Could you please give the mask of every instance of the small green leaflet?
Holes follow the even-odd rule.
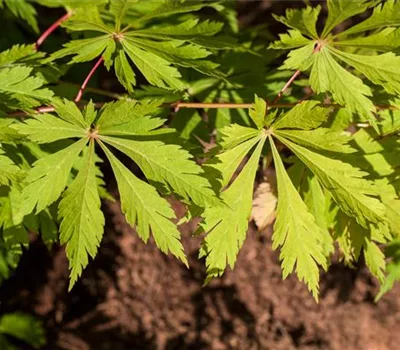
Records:
[[[309,148],[313,149],[317,151],[335,152],[342,153],[353,153],[357,151],[349,145],[351,138],[350,133],[342,131],[333,131],[327,128],[319,128],[314,130],[279,130],[278,134],[296,143]]]
[[[329,213],[329,207],[331,206],[332,202],[331,198],[325,190],[323,189],[318,180],[310,171],[305,171],[306,177],[302,187],[304,202],[313,216],[314,216],[316,224],[320,227],[323,238],[320,243],[323,247],[324,254],[327,258],[334,252],[335,248],[333,244],[333,239],[329,230],[330,226]]]
[[[382,283],[384,279],[384,272],[386,265],[384,255],[376,243],[386,243],[387,239],[385,236],[386,227],[382,226],[376,226],[372,225],[367,229],[358,225],[356,221],[339,211],[336,219],[338,224],[335,228],[336,239],[347,263],[351,266],[354,261],[358,261],[362,252],[364,256],[366,264],[372,274]]]
[[[2,9],[5,3],[12,13],[17,17],[21,18],[26,21],[33,30],[37,33],[39,32],[38,24],[36,18],[37,13],[33,5],[28,2],[29,1],[23,0],[17,0],[19,1],[11,0],[0,0],[0,9]]]
[[[355,217],[362,227],[369,227],[369,222],[378,223],[385,219],[385,209],[382,203],[377,199],[371,196],[379,196],[378,189],[369,181],[363,179],[367,174],[348,163],[344,163],[338,159],[331,158],[296,144],[279,135],[279,132],[275,132],[275,136],[283,143],[293,151],[298,158],[304,162],[307,166],[317,177],[321,183],[332,195],[336,202],[347,215]]]
[[[252,108],[251,110],[250,108],[249,114],[253,121],[256,125],[258,129],[262,129],[264,126],[264,121],[267,111],[267,106],[265,100],[262,99],[257,96],[255,96],[255,102]]]
[[[21,179],[22,175],[23,174],[21,170],[11,159],[6,156],[0,148],[0,185],[9,185],[13,182],[17,182]]]
[[[329,113],[331,109],[327,108],[319,107],[320,102],[311,100],[302,102],[291,109],[287,112],[280,116],[274,121],[273,126],[274,129],[286,129],[284,128],[297,129],[310,130],[319,127],[322,123],[326,121]]]
[[[375,301],[377,301],[385,294],[391,290],[396,282],[400,281],[400,242],[398,238],[388,244],[385,250],[385,256],[391,259],[390,261],[386,266],[386,275],[381,287],[380,291],[376,297]]]
[[[21,62],[26,62],[24,61],[30,58],[41,58],[42,54],[36,52],[34,45],[13,45],[11,48],[0,53],[0,66],[9,65],[17,61],[21,60]]]
[[[45,331],[41,322],[33,316],[31,315],[19,312],[14,313],[3,314],[0,318],[0,334],[4,334],[15,338],[19,340],[28,344],[34,348],[38,349],[46,344],[46,340]],[[11,345],[6,349],[14,349]]]
[[[23,199],[22,215],[26,215],[32,212],[36,206],[36,213],[40,212],[58,199],[67,185],[68,179],[72,168],[79,155],[87,143],[88,139],[82,139],[60,151],[39,159],[34,163],[32,168],[28,173],[25,181],[27,184],[22,193]]]
[[[171,252],[176,257],[188,265],[187,260],[180,242],[180,233],[175,225],[171,220],[176,218],[173,210],[168,202],[158,194],[155,188],[139,179],[120,162],[108,149],[104,144],[100,143],[110,162],[118,184],[122,209],[129,224],[135,226],[139,235],[146,244],[151,230],[158,248],[165,253]]]
[[[49,101],[53,95],[53,92],[47,89],[43,89],[42,87],[44,83],[40,78],[31,76],[32,68],[21,66],[17,66],[9,68],[0,68],[0,102],[8,102],[12,105],[11,99],[16,99],[22,108],[33,107],[40,105],[41,101]]]
[[[322,37],[324,38],[338,25],[347,19],[358,14],[365,12],[370,5],[368,1],[362,0],[358,1],[336,0],[327,0],[328,10],[328,17],[325,23],[324,29],[322,33]]]
[[[375,84],[383,86],[389,94],[397,95],[400,94],[400,74],[398,70],[400,63],[400,57],[390,52],[381,55],[373,56],[369,56],[347,53],[331,48],[330,51],[337,57],[359,71]]]
[[[85,131],[83,128],[55,117],[49,114],[41,114],[36,117],[36,119],[28,119],[22,124],[17,124],[13,126],[20,134],[28,136],[31,141],[39,143],[50,143],[59,140],[73,138],[81,138],[85,137]]]
[[[316,300],[318,300],[319,282],[319,270],[318,266],[322,266],[326,270],[327,264],[322,245],[323,237],[320,227],[316,224],[313,216],[309,211],[290,179],[285,169],[279,154],[271,137],[269,137],[271,147],[274,159],[275,168],[277,173],[278,191],[278,199],[277,218],[274,226],[273,243],[273,250],[281,246],[280,260],[282,260],[283,278],[286,278],[294,269],[296,264],[296,272],[300,281],[304,281]]]
[[[263,135],[259,133],[257,135],[226,151],[225,151],[210,159],[204,166],[205,173],[207,178],[212,179],[213,187],[220,190],[227,186],[233,175],[245,157],[252,148],[259,142]]]
[[[310,78],[310,82],[313,90],[318,93],[331,92],[335,100],[340,104],[344,105],[353,112],[358,112],[372,123],[375,124],[375,119],[372,113],[376,111],[372,101],[367,97],[372,96],[372,92],[370,88],[362,82],[362,80],[350,73],[336,62],[327,48],[322,48],[319,52],[315,54],[315,62],[312,68]]]
[[[349,36],[347,35],[355,34],[371,30],[378,29],[389,26],[400,26],[400,3],[394,0],[388,0],[377,5],[374,9],[372,14],[369,18],[358,24],[336,35],[336,37]]]
[[[316,24],[321,8],[319,5],[314,8],[308,6],[304,9],[286,9],[286,16],[278,16],[274,15],[274,18],[287,26],[291,28],[296,29],[301,33],[311,38],[317,39],[318,37],[316,28]]]
[[[256,148],[249,160],[243,169],[230,187],[222,193],[221,197],[225,204],[219,208],[211,207],[207,207],[203,215],[204,219],[202,226],[202,230],[207,233],[201,253],[201,256],[206,255],[207,277],[207,281],[214,277],[221,276],[228,264],[233,269],[237,255],[245,239],[251,213],[254,182],[259,160],[263,146],[265,142],[265,136],[259,140]]]
[[[129,26],[121,30],[124,16],[128,13],[131,3],[123,2],[119,4],[111,3],[111,11],[115,16],[115,25],[114,29],[108,27],[94,10],[92,18],[86,19],[82,13],[78,13],[65,23],[66,27],[73,31],[92,30],[100,35],[87,39],[73,40],[66,44],[64,48],[52,54],[45,62],[49,62],[67,56],[74,55],[70,63],[84,62],[92,60],[102,55],[108,70],[115,63],[115,71],[118,79],[128,92],[133,92],[133,88],[136,83],[135,73],[131,66],[134,64],[151,84],[165,89],[182,90],[186,88],[188,84],[183,81],[180,71],[175,66],[189,67],[208,75],[223,78],[223,74],[216,69],[219,65],[203,59],[212,54],[207,49],[207,38],[216,34],[223,28],[221,24],[208,21],[200,22],[195,19],[176,25],[164,25],[157,29],[149,28],[138,30],[128,30]],[[196,39],[205,39],[198,45]],[[200,8],[206,6],[201,4]]]
[[[393,28],[389,27],[384,29],[380,32],[366,37],[359,37],[337,41],[335,41],[335,46],[340,47],[346,46],[363,49],[367,49],[385,52],[394,50],[400,46],[400,28]],[[362,56],[365,57],[371,57],[369,56]]]
[[[199,206],[203,207],[209,204],[218,204],[219,201],[206,179],[201,176],[202,170],[196,163],[190,160],[191,156],[188,152],[177,145],[166,144],[161,141],[139,141],[99,135],[100,139],[106,143],[116,148],[127,155],[137,163],[148,179],[157,183],[162,183],[172,188],[174,192],[180,195],[184,200],[188,202],[192,201]]]
[[[374,84],[382,86],[390,94],[395,95],[399,93],[400,79],[397,69],[399,59],[393,52],[387,52],[399,47],[399,41],[400,31],[393,27],[400,25],[399,17],[396,10],[399,5],[392,0],[376,6],[371,17],[363,22],[337,35],[331,35],[331,31],[338,25],[348,18],[364,12],[369,8],[376,5],[381,1],[360,1],[328,0],[328,17],[321,37],[311,35],[310,30],[304,27],[304,18],[310,15],[311,11],[309,7],[305,9],[289,11],[287,17],[277,18],[294,30],[289,30],[289,34],[281,35],[281,40],[272,44],[270,48],[281,49],[293,49],[280,69],[298,69],[302,71],[307,71],[311,69],[310,78],[311,89],[317,93],[331,93],[334,101],[348,108],[352,113],[360,114],[378,131],[377,122],[375,117],[376,109],[371,99],[374,91],[358,77],[347,69],[347,65],[353,67]],[[348,47],[376,50],[387,53],[376,56],[343,51]],[[368,36],[346,38],[345,34],[356,34],[373,29],[381,29],[381,31]],[[302,34],[315,40],[307,40]],[[343,62],[346,66],[339,65],[338,60]],[[316,18],[309,22],[316,22]]]
[[[65,192],[59,206],[59,217],[61,221],[60,228],[60,240],[61,244],[66,244],[66,253],[71,266],[69,289],[70,291],[88,263],[88,255],[94,258],[96,254],[103,235],[104,216],[100,208],[101,202],[97,187],[96,172],[94,157],[94,142],[91,141],[87,150],[84,163],[77,176]]]

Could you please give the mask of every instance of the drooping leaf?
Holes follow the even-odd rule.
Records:
[[[327,270],[327,264],[322,245],[323,238],[320,227],[316,224],[313,216],[309,211],[289,178],[273,140],[270,138],[271,149],[273,153],[275,168],[277,173],[278,193],[278,197],[277,218],[274,226],[273,243],[273,249],[281,247],[280,259],[282,263],[283,275],[284,279],[294,270],[296,264],[296,273],[300,281],[304,281],[316,300],[318,300],[319,284],[319,265]]]
[[[175,224],[170,220],[175,219],[175,214],[169,203],[158,194],[155,188],[139,179],[122,164],[105,146],[101,144],[110,162],[117,180],[121,201],[122,210],[125,214],[128,222],[137,229],[139,235],[145,243],[147,242],[151,231],[154,237],[156,244],[162,252],[167,254],[170,252],[187,265],[187,260],[180,239],[180,233]]]
[[[59,206],[59,211],[58,215],[61,220],[60,229],[60,244],[66,244],[66,252],[70,267],[70,277],[69,290],[71,290],[84,268],[89,264],[88,256],[94,257],[96,255],[103,233],[105,218],[100,208],[101,202],[97,187],[96,174],[94,156],[94,143],[91,141],[85,155],[83,166],[74,180],[65,192]]]
[[[258,143],[256,148],[249,160],[238,176],[230,187],[222,193],[221,197],[225,204],[219,208],[207,207],[203,215],[204,221],[201,228],[207,233],[201,255],[206,256],[207,275],[207,281],[214,277],[222,275],[228,264],[233,269],[239,250],[244,242],[251,213],[252,203],[253,186],[258,163],[265,140],[263,137]]]
[[[27,185],[23,190],[22,195],[24,204],[22,210],[23,215],[29,214],[36,206],[36,213],[40,212],[59,198],[66,186],[71,169],[78,156],[82,151],[87,142],[87,139],[82,139],[60,151],[40,159],[34,163],[32,169],[28,172],[26,180]]]
[[[138,141],[100,135],[101,140],[123,152],[135,161],[149,180],[164,184],[171,188],[186,201],[192,201],[199,206],[204,207],[209,204],[218,204],[219,201],[206,179],[201,176],[202,170],[196,163],[192,161],[189,153],[177,145],[166,144],[161,141]]]
[[[331,158],[296,144],[276,134],[277,138],[291,149],[299,159],[303,161],[307,166],[317,177],[323,186],[329,191],[336,202],[343,211],[350,216],[355,217],[358,222],[364,227],[369,227],[369,222],[378,223],[385,219],[385,209],[378,199],[373,197],[379,195],[378,190],[373,183],[363,179],[367,174],[348,163],[344,163],[338,159]]]

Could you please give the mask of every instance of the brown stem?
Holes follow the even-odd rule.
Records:
[[[103,62],[104,60],[102,56],[101,56],[89,73],[81,86],[76,97],[74,101],[78,103],[81,99],[83,95],[85,89],[88,83],[93,75],[97,69]]]
[[[163,107],[174,108],[180,108],[203,109],[209,108],[214,109],[219,108],[242,109],[247,109],[251,108],[253,104],[247,103],[240,104],[230,103],[185,103],[180,102],[176,103],[167,103],[163,104]],[[299,101],[295,103],[290,103],[272,104],[268,105],[268,109],[277,108],[292,108],[302,102]],[[43,106],[35,109],[34,112],[35,114],[55,112],[55,108],[51,106]],[[10,117],[23,117],[29,115],[29,113],[22,111],[18,111],[6,114]],[[389,105],[379,104],[374,106],[378,109],[385,109],[398,110],[399,108],[395,106]],[[342,107],[341,105],[332,103],[321,103],[320,106],[327,107],[338,108]],[[103,101],[95,104],[96,108],[100,108],[104,105]],[[79,108],[83,108],[85,105],[80,103]]]
[[[182,108],[186,108],[213,109],[217,109],[221,108],[230,109],[241,109],[239,108],[247,109],[252,107],[252,104],[244,103],[245,104],[227,103],[188,103],[179,102],[168,106],[178,109]]]
[[[47,38],[49,36],[59,27],[62,23],[70,18],[72,14],[71,12],[67,12],[65,15],[60,18],[49,27],[37,40],[35,44],[35,45],[36,50],[40,49],[39,48]]]

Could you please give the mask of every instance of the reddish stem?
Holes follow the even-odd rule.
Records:
[[[73,13],[69,12],[60,18],[49,27],[37,40],[35,46],[36,50],[40,49],[39,48],[47,38],[49,36],[59,27],[62,23],[70,18],[72,14]]]
[[[287,82],[273,101],[272,104],[276,104],[281,98],[285,92],[292,84],[295,80],[301,73],[300,69],[299,71],[298,69]]]
[[[88,83],[93,75],[97,69],[103,62],[104,60],[102,55],[93,67],[86,78],[81,86],[75,99],[75,102],[79,102],[81,99],[83,95],[83,93]]]
[[[301,73],[300,69],[299,71],[298,69],[292,76],[281,90],[272,103],[272,104],[276,104],[281,98],[285,92],[292,84],[295,80]],[[323,45],[319,42],[318,41],[313,51],[313,54],[319,52],[322,46]]]

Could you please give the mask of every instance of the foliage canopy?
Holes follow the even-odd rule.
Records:
[[[328,270],[333,252],[339,251],[343,261],[352,267],[362,255],[369,269],[383,286],[378,298],[400,278],[399,240],[400,228],[399,176],[400,84],[400,1],[357,1],[327,0],[327,12],[320,6],[291,9],[274,18],[289,28],[274,41],[264,34],[272,23],[259,28],[239,28],[233,2],[168,0],[160,1],[125,0],[79,1],[38,0],[33,2],[0,0],[1,16],[18,16],[22,30],[37,34],[42,26],[40,14],[47,6],[65,14],[49,31],[61,26],[66,33],[61,48],[59,39],[42,46],[48,32],[33,44],[10,37],[1,44],[0,73],[0,279],[6,279],[29,243],[28,231],[39,233],[48,245],[58,242],[64,245],[70,265],[70,290],[74,285],[91,258],[95,258],[104,233],[105,217],[101,208],[102,200],[114,200],[109,191],[110,176],[115,178],[122,210],[128,222],[145,243],[152,237],[159,250],[188,264],[178,225],[194,217],[202,218],[196,233],[204,238],[198,255],[205,260],[208,281],[223,274],[228,266],[233,268],[246,236],[253,205],[253,190],[264,182],[267,168],[275,168],[277,201],[272,239],[272,249],[279,249],[283,278],[294,272],[318,301],[320,270]],[[87,87],[88,81],[100,70],[111,89]],[[179,221],[169,200],[173,197],[186,205],[187,215]],[[361,14],[369,15],[344,30],[347,20]],[[85,83],[75,85],[75,76]],[[204,144],[214,145],[210,150],[203,149]]]

